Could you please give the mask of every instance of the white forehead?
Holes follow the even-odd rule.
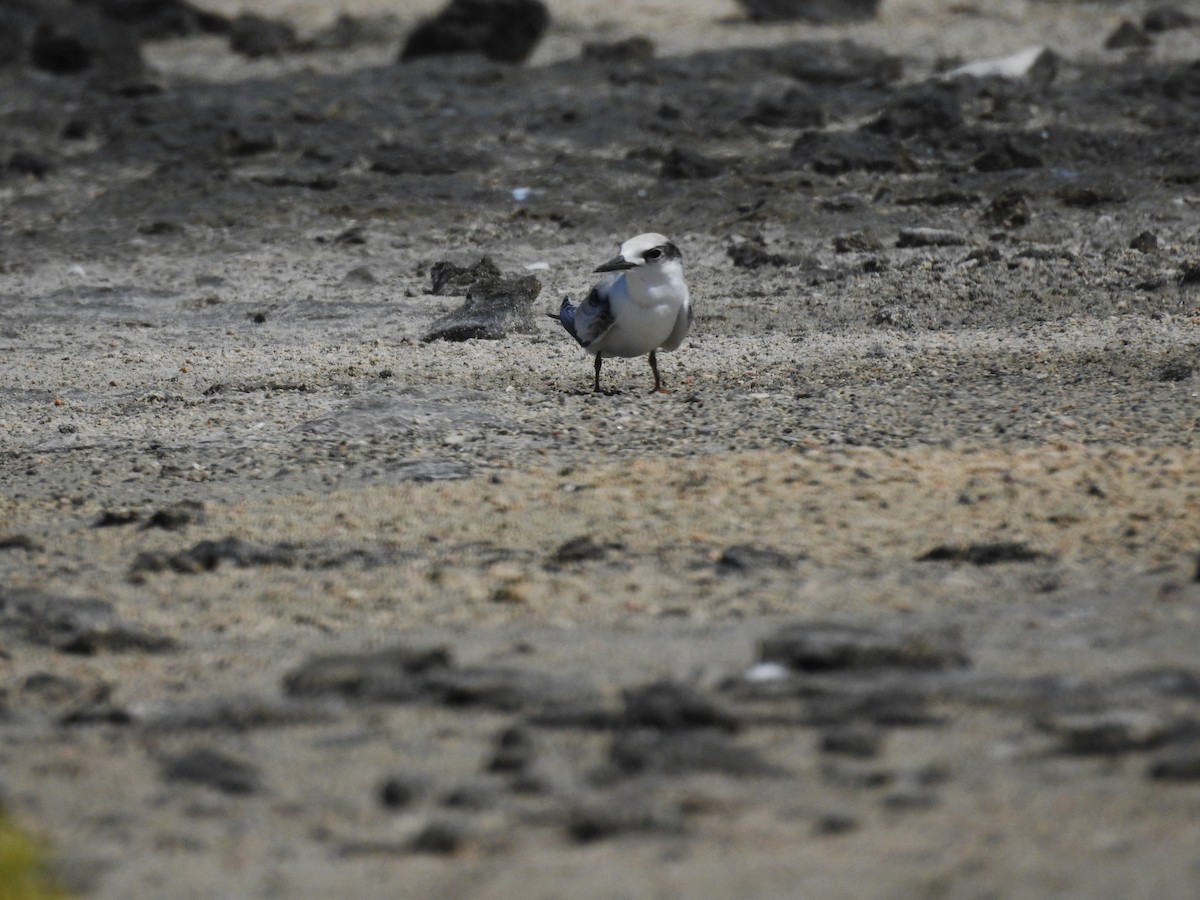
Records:
[[[620,255],[627,260],[642,258],[645,253],[653,248],[662,246],[669,243],[669,239],[658,233],[644,233],[627,240],[621,245]]]

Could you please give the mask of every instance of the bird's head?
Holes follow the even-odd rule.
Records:
[[[618,256],[596,268],[596,273],[618,272],[622,271],[632,273],[637,272],[648,275],[653,272],[682,275],[681,254],[677,246],[660,233],[645,233],[629,239],[622,244]]]

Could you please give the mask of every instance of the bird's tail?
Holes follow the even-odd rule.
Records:
[[[551,318],[555,318],[559,320],[563,326],[570,334],[575,335],[575,319],[576,307],[572,305],[571,301],[569,296],[564,296],[558,314],[548,314]]]

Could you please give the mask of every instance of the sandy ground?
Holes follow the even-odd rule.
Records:
[[[1198,29],[1169,30],[1143,50],[1105,50],[1104,40],[1139,3],[950,3],[886,1],[877,22],[834,27],[750,25],[727,3],[555,3],[548,37],[519,70],[475,59],[394,65],[397,41],[248,61],[208,36],[146,44],[149,92],[8,71],[3,115],[10,142],[53,162],[43,177],[3,174],[0,258],[0,570],[0,774],[6,806],[51,846],[60,878],[86,896],[255,897],[1193,897],[1200,874],[1200,482],[1196,358],[1200,343]],[[608,362],[605,394],[591,393],[591,362],[544,312],[581,290],[623,237],[654,228],[681,246],[698,313],[692,336],[660,361],[672,393],[652,396],[644,360]],[[462,298],[427,294],[431,263],[481,258],[541,281],[533,330],[497,341],[423,342],[427,328]],[[1040,44],[1059,54],[1054,80],[942,85],[937,70]],[[579,61],[583,42],[649,35],[657,58],[620,64]],[[328,4],[280,2],[254,6],[315,34],[334,17]],[[437,3],[339,5],[353,15],[395,14],[399,34]],[[804,108],[798,89],[822,110],[822,125],[779,124],[762,103]],[[703,153],[711,178],[666,175],[671,146]],[[1038,163],[995,171],[977,160],[1006,141]],[[904,246],[911,228],[939,228],[954,240]],[[778,258],[738,267],[729,252],[752,245]],[[379,168],[396,144],[418,162]]]

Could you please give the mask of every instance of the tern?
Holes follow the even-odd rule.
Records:
[[[660,233],[645,233],[629,239],[622,244],[617,256],[593,270],[606,276],[595,284],[582,302],[574,305],[569,297],[564,297],[557,318],[562,325],[595,360],[594,390],[599,393],[602,362],[605,357],[635,357],[648,354],[654,378],[654,392],[667,392],[658,369],[656,352],[676,350],[686,337],[693,319],[689,290],[683,276],[682,257],[677,246]]]

